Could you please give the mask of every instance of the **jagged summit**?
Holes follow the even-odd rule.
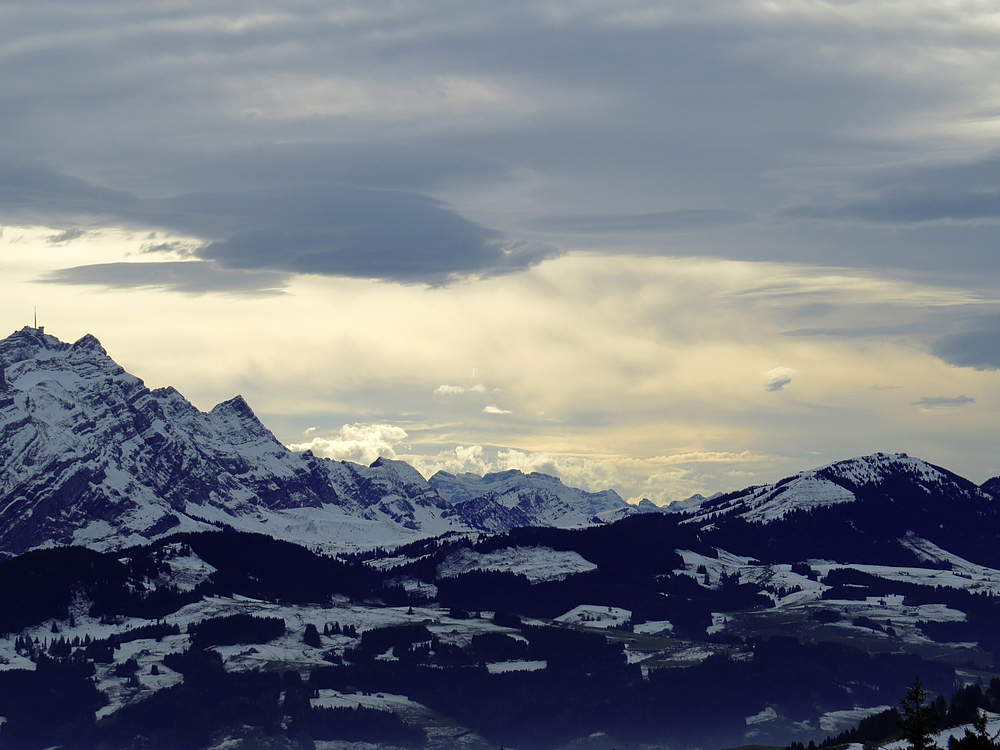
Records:
[[[467,507],[450,502],[407,463],[379,458],[369,467],[289,451],[256,417],[240,395],[202,413],[171,386],[152,390],[112,360],[96,338],[89,334],[70,345],[38,328],[25,327],[0,342],[0,554],[15,554],[34,547],[56,544],[83,544],[103,550],[139,542],[174,531],[232,527],[332,549],[367,547],[456,530],[508,530],[515,525],[580,525],[579,513],[566,496],[575,492],[551,477],[531,477],[503,496],[486,497]],[[589,520],[594,513],[588,492],[574,497]],[[528,496],[524,512],[513,513],[504,503],[515,506]],[[554,484],[562,488],[558,494],[547,491]]]

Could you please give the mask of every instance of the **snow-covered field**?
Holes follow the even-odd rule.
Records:
[[[644,634],[655,635],[669,633],[673,631],[673,624],[669,621],[646,621],[648,622],[638,624],[634,626],[633,631],[638,634]]]
[[[556,621],[568,624],[577,624],[595,628],[620,628],[625,626],[630,622],[632,615],[631,611],[610,606],[586,605],[579,605],[572,610],[556,618]]]
[[[739,583],[752,583],[776,591],[783,588],[789,591],[797,587],[802,590],[780,598],[774,595],[777,604],[789,603],[818,599],[828,587],[803,575],[792,572],[791,564],[762,564],[752,558],[736,555],[719,548],[716,557],[711,557],[688,550],[677,550],[684,561],[684,568],[676,572],[691,576],[703,586],[715,589],[721,587],[723,575],[730,578],[735,576]]]
[[[438,567],[437,572],[438,578],[448,578],[455,577],[474,570],[483,570],[514,573],[526,576],[532,583],[560,580],[574,574],[596,570],[597,566],[577,553],[570,551],[557,551],[547,547],[514,547],[483,554],[466,548],[458,550],[447,558]]]
[[[287,626],[284,635],[265,644],[218,646],[213,648],[222,655],[227,670],[234,671],[273,667],[305,671],[329,664],[322,656],[330,651],[340,654],[357,644],[354,639],[341,634],[321,637],[321,647],[314,648],[305,644],[303,638],[306,625],[313,624],[321,634],[327,625],[353,626],[360,633],[370,629],[408,623],[422,623],[443,641],[467,646],[476,633],[495,631],[520,636],[519,632],[495,625],[488,619],[455,620],[438,608],[375,607],[337,602],[332,607],[285,605],[238,597],[207,597],[163,618],[164,623],[179,625],[182,634],[166,636],[158,640],[147,638],[122,643],[115,654],[115,663],[122,663],[133,657],[138,664],[138,686],[129,686],[128,679],[115,674],[115,664],[98,664],[95,678],[99,689],[108,695],[110,703],[99,711],[98,717],[109,715],[128,703],[181,681],[181,675],[162,665],[164,655],[183,652],[191,643],[186,631],[189,625],[208,618],[240,614],[282,618]],[[53,633],[48,622],[22,633],[45,644],[56,638],[103,639],[149,623],[145,620],[123,618],[118,624],[103,624],[81,612],[75,615],[76,625],[72,627],[59,625],[59,633]],[[34,669],[34,663],[14,650],[14,637],[0,639],[0,669]],[[541,666],[509,667],[528,669],[545,668],[542,661]],[[154,665],[159,674],[152,674]]]

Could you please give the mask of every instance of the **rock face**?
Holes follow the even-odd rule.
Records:
[[[502,492],[468,507],[450,502],[407,463],[379,459],[369,467],[289,451],[259,421],[241,396],[222,403],[207,413],[201,412],[173,388],[150,389],[115,363],[92,335],[69,345],[34,328],[23,328],[0,343],[0,554],[9,555],[43,545],[82,544],[103,550],[141,542],[174,531],[234,527],[334,550],[388,544],[449,531],[505,531],[517,525],[575,525],[596,515],[589,494],[567,489],[556,478],[513,472]],[[630,513],[630,507],[610,490],[601,511],[616,506],[619,513]],[[586,504],[581,510],[566,504],[567,497]]]

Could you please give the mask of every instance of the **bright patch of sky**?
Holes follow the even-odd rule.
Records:
[[[1000,156],[994,139],[1000,112],[1000,12],[978,1],[899,2],[574,0],[488,4],[381,2],[146,3],[88,2],[8,6],[0,36],[0,250],[0,324],[20,329],[38,305],[41,323],[66,341],[93,332],[120,363],[153,386],[172,384],[204,410],[240,392],[283,443],[335,458],[368,462],[380,455],[412,461],[422,472],[518,469],[554,472],[570,483],[660,502],[768,481],[829,461],[876,451],[911,453],[981,481],[1000,471],[995,416],[1000,396]]]

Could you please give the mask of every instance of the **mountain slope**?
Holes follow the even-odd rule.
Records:
[[[759,486],[711,498],[686,514],[683,522],[702,529],[705,538],[728,550],[765,560],[822,558],[860,562],[913,562],[915,540],[922,539],[969,560],[992,566],[1000,560],[992,531],[1000,522],[1000,506],[993,496],[956,474],[903,454],[878,454],[850,459],[800,473],[771,485]]]

